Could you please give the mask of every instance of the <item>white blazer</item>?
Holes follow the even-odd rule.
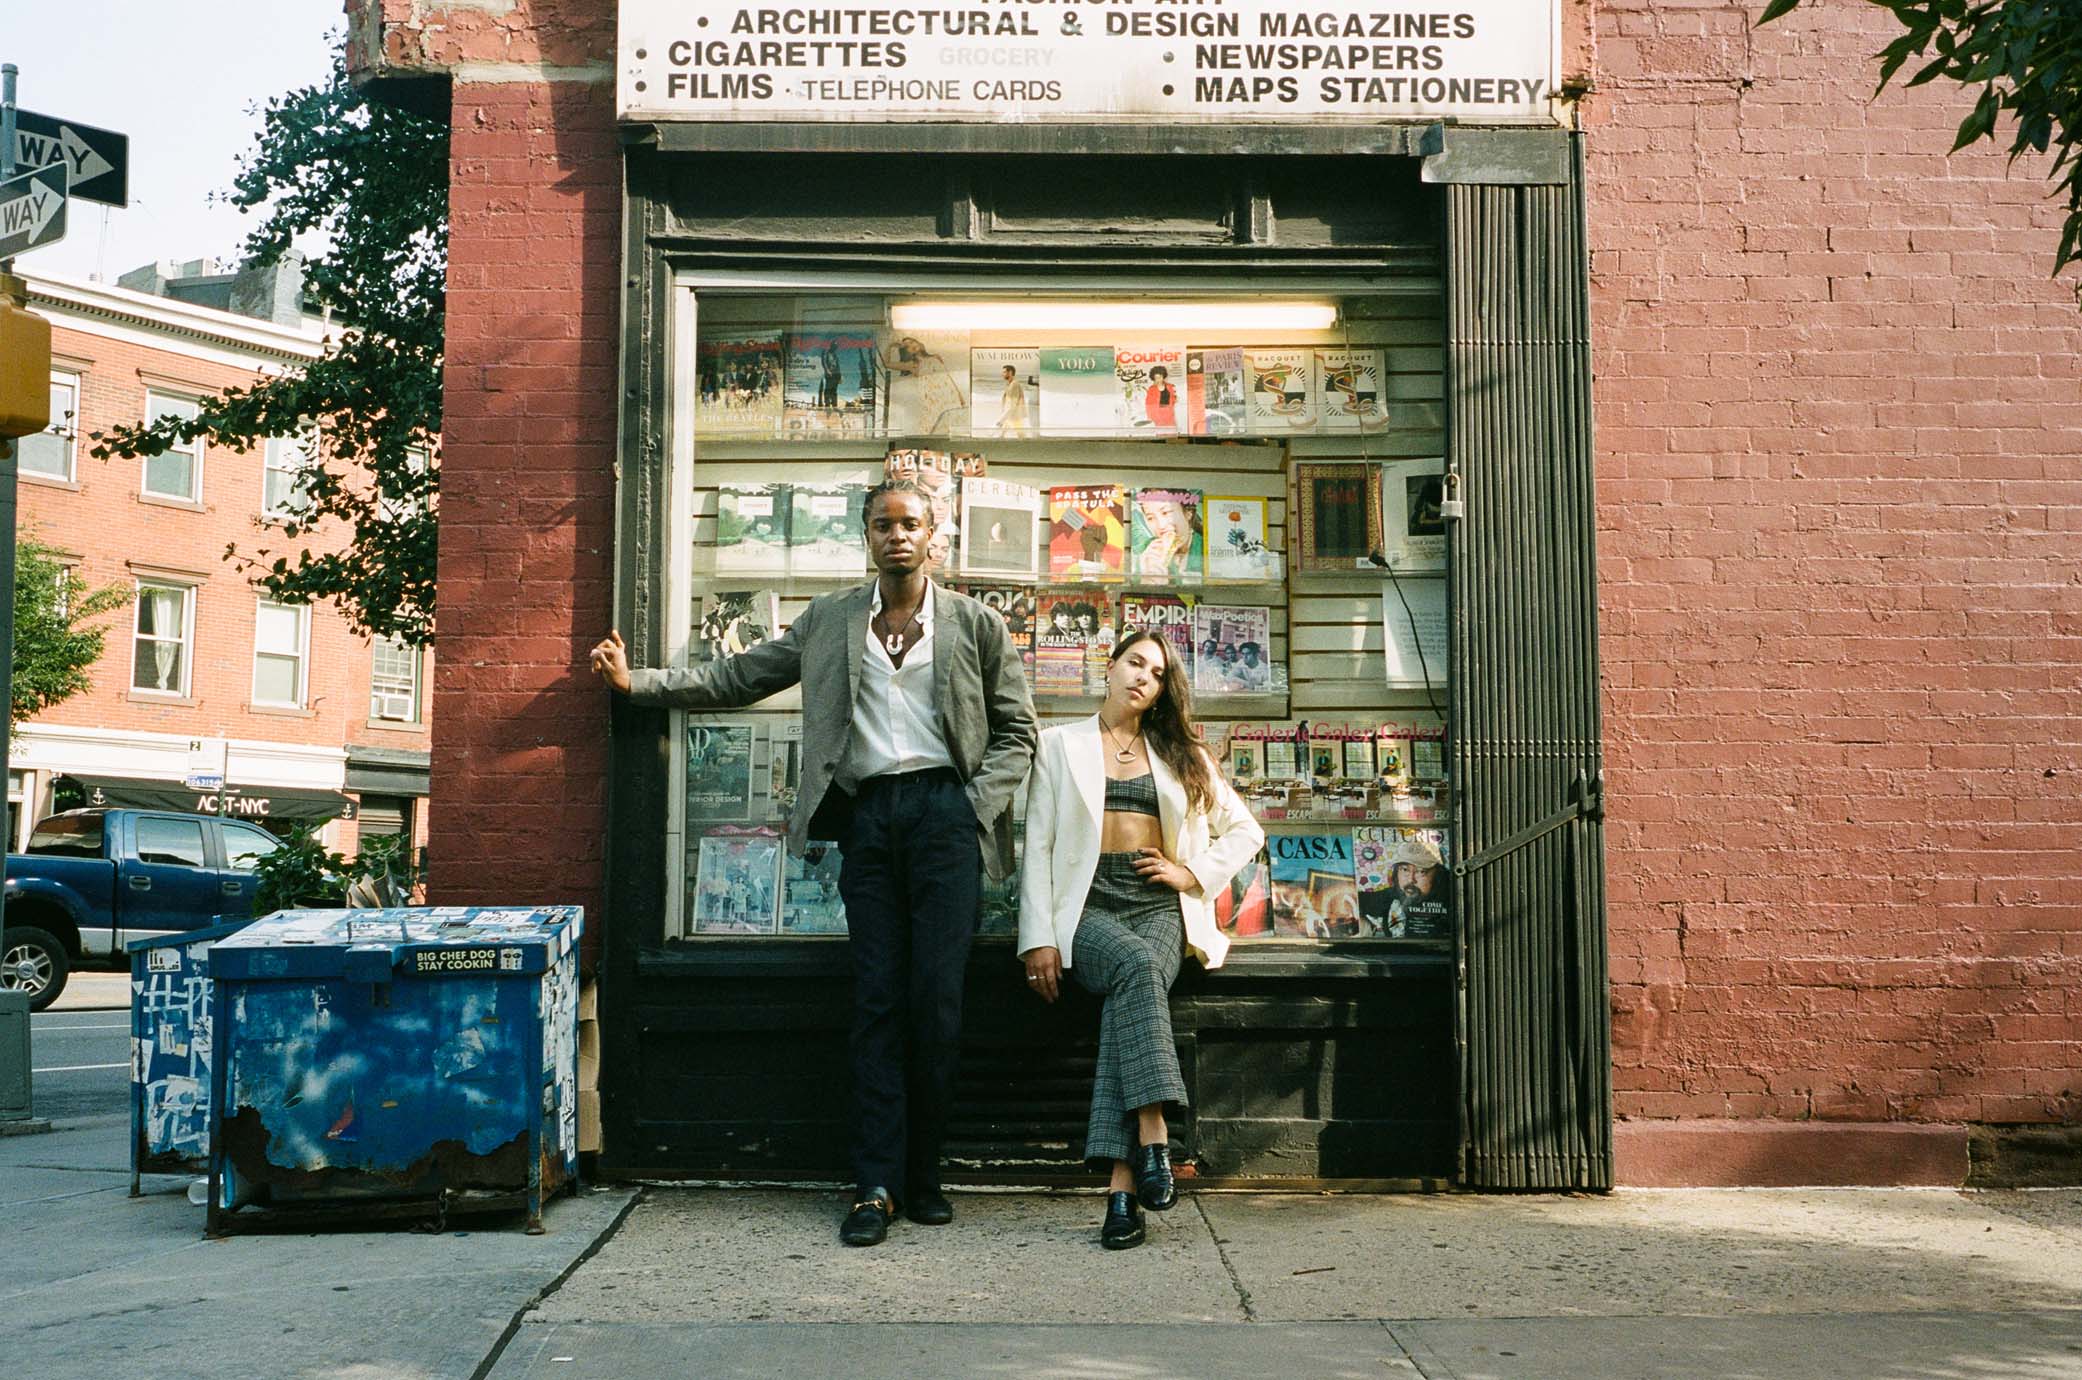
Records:
[[[1028,787],[1019,930],[1019,953],[1050,945],[1059,949],[1064,969],[1073,965],[1075,934],[1099,860],[1105,783],[1104,743],[1097,715],[1046,729],[1041,735]],[[1213,810],[1188,812],[1184,786],[1153,752],[1149,756],[1158,794],[1162,847],[1167,857],[1184,865],[1198,881],[1196,888],[1180,893],[1187,947],[1211,970],[1223,963],[1230,941],[1216,926],[1213,899],[1263,847],[1264,831],[1209,759],[1216,793]]]

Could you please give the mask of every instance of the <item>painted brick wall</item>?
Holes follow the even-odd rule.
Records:
[[[2058,218],[2042,168],[1983,149],[1944,158],[1967,100],[1943,87],[1868,99],[1893,21],[1866,4],[1836,0],[1753,34],[1755,6],[1632,2],[1599,9],[1596,94],[1588,101],[1604,659],[1612,813],[1609,856],[1618,1105],[1624,1115],[2028,1122],[2082,1117],[2082,321],[2072,284],[2048,280]]]
[[[142,461],[91,457],[92,434],[145,417],[148,389],[197,398],[252,381],[253,371],[182,352],[59,324],[52,339],[55,366],[80,378],[73,484],[67,486],[25,475],[18,488],[19,528],[76,560],[76,576],[86,586],[131,585],[143,567],[184,574],[197,586],[190,693],[184,701],[130,691],[135,610],[127,607],[103,620],[109,631],[91,688],[36,717],[38,723],[333,747],[355,744],[424,751],[432,709],[422,701],[422,725],[394,727],[369,722],[371,649],[329,605],[312,608],[305,710],[253,706],[256,592],[245,575],[223,558],[227,546],[277,545],[256,524],[262,505],[263,453],[206,444],[202,462],[202,503],[192,506],[142,500]],[[342,822],[328,836],[334,846],[353,849],[355,828]],[[323,532],[295,543],[323,549],[329,540]]]
[[[441,659],[435,685],[441,712],[433,744],[431,894],[439,903],[578,902],[600,915],[608,698],[584,665],[584,649],[607,629],[611,606],[621,163],[608,88],[575,83],[458,84],[452,90],[451,252],[439,566]]]

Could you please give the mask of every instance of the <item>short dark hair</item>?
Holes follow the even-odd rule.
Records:
[[[933,495],[921,485],[911,479],[888,479],[868,490],[863,503],[863,528],[870,522],[876,501],[885,496],[896,494],[907,494],[919,498],[925,509],[928,526],[934,526]]]

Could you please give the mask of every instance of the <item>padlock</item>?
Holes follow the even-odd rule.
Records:
[[[1440,517],[1442,521],[1457,521],[1465,518],[1465,505],[1460,495],[1460,478],[1457,471],[1448,471],[1444,477],[1443,497],[1440,506]]]

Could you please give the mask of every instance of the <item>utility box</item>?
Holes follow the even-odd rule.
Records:
[[[248,922],[242,919],[201,930],[141,939],[128,945],[131,967],[131,1195],[139,1196],[143,1173],[202,1174],[208,1171],[213,1013],[207,953],[216,942],[242,929]]]
[[[24,992],[0,990],[0,1121],[27,1121],[32,1115],[30,997]]]
[[[213,946],[209,959],[215,1015],[208,1231],[215,1235],[243,1224],[288,1218],[426,1215],[525,1209],[530,1231],[540,1231],[543,1201],[577,1179],[576,1038],[580,907],[537,908],[454,907],[277,911]]]

